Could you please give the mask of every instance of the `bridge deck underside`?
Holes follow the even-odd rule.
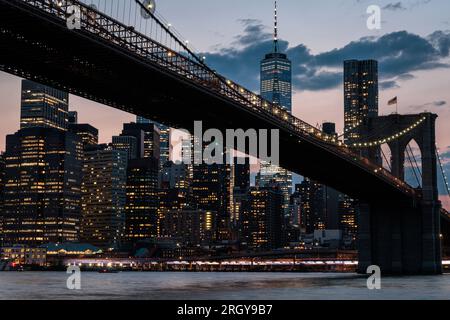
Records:
[[[127,50],[111,44],[87,32],[69,30],[62,21],[52,17],[13,7],[4,0],[0,0],[0,68],[6,72],[31,79],[116,108],[158,121],[172,127],[191,129],[195,120],[202,120],[205,128],[209,127],[224,130],[228,128],[280,129],[280,162],[284,168],[326,184],[353,197],[375,204],[381,199],[391,204],[412,205],[413,199],[369,170],[335,153],[333,149],[309,138],[301,137],[287,129],[279,127],[273,120],[252,112],[228,99],[132,54]]]

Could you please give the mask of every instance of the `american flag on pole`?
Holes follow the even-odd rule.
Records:
[[[398,101],[398,97],[396,97],[394,98],[390,100],[389,99],[388,106],[394,105],[397,105]]]

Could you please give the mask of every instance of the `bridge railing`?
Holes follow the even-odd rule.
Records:
[[[255,113],[314,142],[341,157],[345,157],[361,167],[380,176],[406,193],[414,193],[414,189],[393,175],[385,169],[375,165],[368,160],[354,153],[349,149],[334,135],[329,135],[292,115],[280,106],[265,100],[260,96],[230,80],[226,79],[212,70],[184,44],[174,37],[166,26],[161,26],[158,19],[143,20],[140,16],[142,8],[133,1],[95,0],[10,0],[27,3],[59,18],[65,22],[70,15],[68,8],[74,4],[81,9],[81,29],[96,35],[101,38],[109,44],[113,44],[139,57],[147,62],[151,61],[166,72],[170,71],[194,83],[229,99]],[[154,40],[145,34],[155,35],[161,40],[165,38],[166,46]],[[156,27],[158,22],[160,27]]]

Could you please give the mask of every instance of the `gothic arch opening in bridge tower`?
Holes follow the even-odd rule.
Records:
[[[405,181],[411,186],[416,188],[420,188],[423,186],[422,177],[422,153],[420,148],[416,140],[413,139],[406,145],[404,153],[404,173]]]
[[[390,172],[392,172],[392,153],[391,149],[387,143],[381,146],[381,157],[384,170],[385,169],[389,171]]]

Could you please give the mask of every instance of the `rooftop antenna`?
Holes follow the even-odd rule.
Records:
[[[278,24],[277,7],[277,1],[275,0],[274,20],[274,52],[277,53],[278,53]]]

